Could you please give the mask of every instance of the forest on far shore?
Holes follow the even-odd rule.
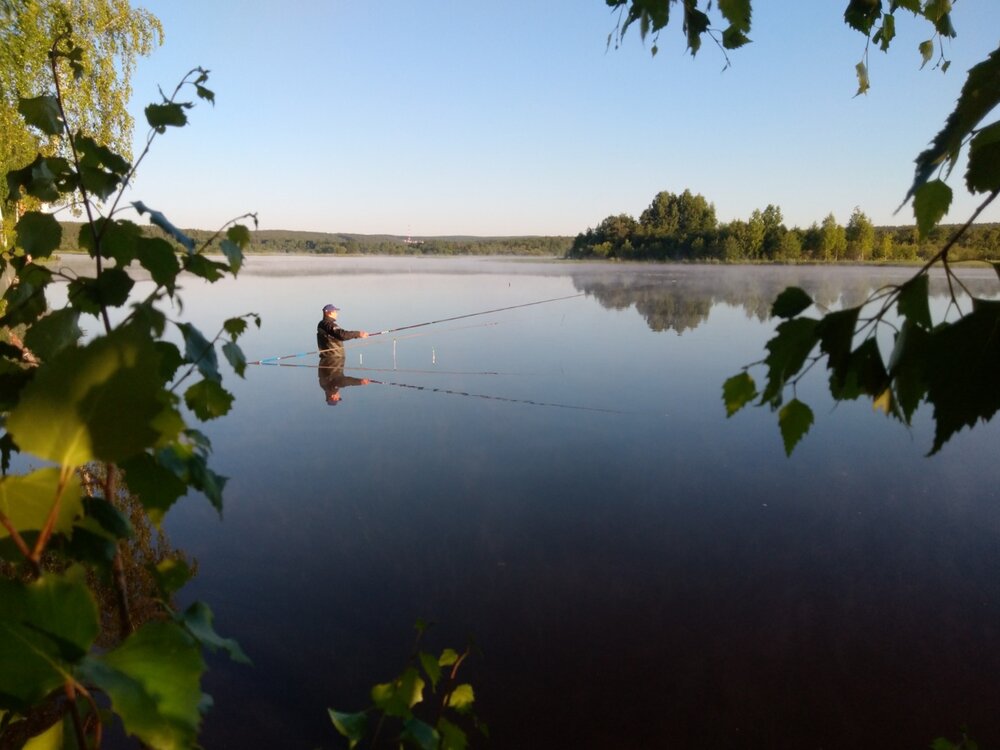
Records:
[[[687,190],[680,194],[660,192],[637,219],[627,214],[612,215],[576,236],[527,236],[485,237],[469,236],[413,237],[277,230],[257,230],[247,254],[396,255],[492,255],[555,257],[591,259],[711,262],[904,262],[930,258],[951,237],[959,225],[939,224],[922,240],[916,226],[875,226],[858,207],[843,226],[832,214],[804,229],[785,225],[780,208],[773,205],[754,211],[748,219],[719,223],[712,202]],[[949,254],[950,260],[1000,260],[1000,223],[982,223],[969,228]],[[63,230],[61,252],[79,252],[79,236],[83,223],[61,222]],[[184,230],[199,244],[211,238],[211,231]]]

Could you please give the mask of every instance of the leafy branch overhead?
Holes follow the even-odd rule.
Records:
[[[204,649],[224,651],[237,661],[248,661],[236,642],[216,634],[208,606],[197,602],[181,613],[173,608],[171,597],[194,574],[191,568],[166,559],[130,574],[147,577],[152,588],[150,613],[137,620],[133,590],[125,581],[123,550],[135,543],[137,529],[158,526],[172,505],[190,491],[202,492],[221,513],[225,479],[210,468],[211,443],[190,421],[208,421],[227,414],[234,399],[223,385],[222,357],[241,378],[247,363],[237,341],[250,324],[261,325],[255,313],[228,318],[214,335],[206,335],[189,322],[170,318],[160,307],[180,308],[179,281],[185,274],[213,281],[238,274],[252,234],[242,219],[257,220],[252,213],[229,222],[205,242],[196,243],[159,212],[136,200],[131,207],[151,220],[155,233],[121,217],[119,205],[135,171],[157,136],[186,124],[193,102],[178,99],[189,88],[202,100],[215,101],[202,68],[193,69],[170,94],[145,111],[151,134],[135,164],[73,125],[65,107],[63,69],[86,77],[85,57],[69,30],[57,39],[49,54],[52,93],[19,100],[24,127],[67,144],[58,156],[40,154],[7,173],[7,203],[74,203],[86,217],[77,242],[92,260],[92,273],[75,273],[47,262],[60,245],[63,230],[52,214],[38,209],[22,210],[0,257],[3,285],[0,300],[0,369],[4,472],[12,452],[21,452],[49,467],[0,478],[0,560],[0,588],[0,746],[45,731],[46,740],[71,732],[77,747],[99,747],[108,705],[126,731],[151,748],[194,747],[207,700],[200,687]],[[98,586],[113,580],[121,631],[116,641],[104,643]],[[48,307],[46,291],[54,284],[65,284],[66,304],[57,310]],[[139,293],[131,271],[146,270],[154,283]],[[140,523],[129,523],[121,508],[136,507]],[[179,332],[180,347],[164,336],[169,326]],[[207,254],[218,239],[221,257]],[[101,482],[81,481],[99,473]]]

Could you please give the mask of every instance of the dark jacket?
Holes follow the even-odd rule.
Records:
[[[342,342],[347,340],[359,338],[362,332],[358,331],[352,331],[343,329],[332,319],[325,317],[319,322],[317,329],[317,346],[321,351],[330,350],[342,350]]]

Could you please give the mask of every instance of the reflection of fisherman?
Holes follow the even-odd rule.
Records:
[[[319,383],[326,395],[327,405],[335,405],[341,401],[340,387],[369,384],[368,378],[354,378],[344,374],[345,357],[343,343],[344,341],[357,338],[367,338],[369,334],[364,331],[351,331],[343,329],[337,323],[338,307],[328,303],[323,309],[323,318],[317,326],[317,342],[320,352],[320,363],[318,371]]]

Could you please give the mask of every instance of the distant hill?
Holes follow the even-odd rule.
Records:
[[[503,255],[526,256],[564,256],[572,243],[572,237],[525,236],[505,237],[449,236],[425,237],[406,237],[391,235],[372,235],[281,230],[258,230],[253,233],[253,242],[248,253],[277,254],[315,254],[338,255],[363,254],[398,255]],[[78,237],[82,224],[78,222],[60,222],[63,228],[63,241],[59,250],[65,252],[79,252]],[[199,243],[208,240],[214,233],[206,230],[186,229],[182,230]],[[157,228],[149,228],[150,233],[160,233]]]

